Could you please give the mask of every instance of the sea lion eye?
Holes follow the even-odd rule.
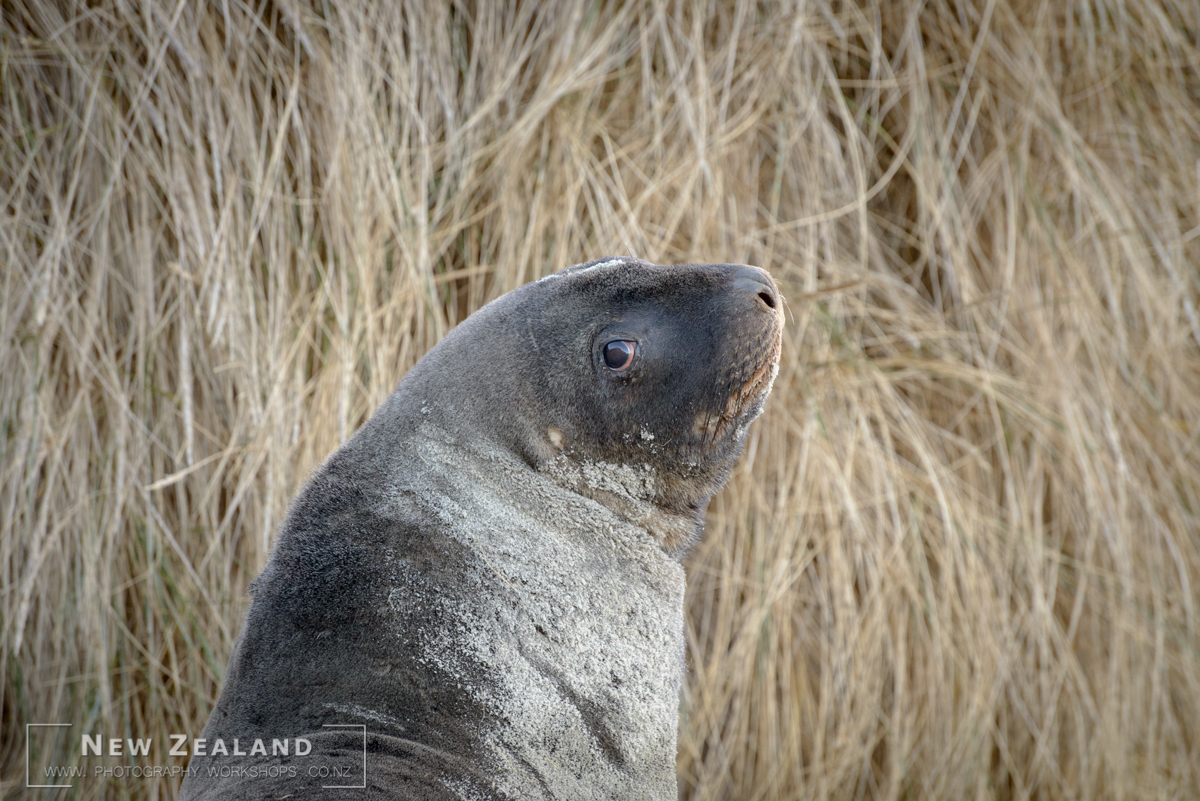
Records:
[[[636,350],[636,343],[630,340],[616,339],[605,344],[603,350],[603,358],[607,367],[617,372],[622,372],[628,369],[632,363]]]

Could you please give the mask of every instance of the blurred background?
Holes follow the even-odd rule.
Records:
[[[168,732],[199,733],[215,700],[249,595],[293,492],[389,393],[406,370],[464,316],[509,289],[566,266],[611,253],[661,262],[747,262],[770,270],[787,300],[781,373],[726,490],[711,504],[706,538],[688,558],[689,679],[681,708],[679,774],[683,799],[1186,799],[1200,796],[1200,7],[1193,0],[748,2],[464,1],[0,2],[0,772],[4,797],[174,798],[178,777],[76,779],[73,790],[24,790],[25,724],[71,722],[73,733],[34,758],[77,762],[80,732],[166,741]]]

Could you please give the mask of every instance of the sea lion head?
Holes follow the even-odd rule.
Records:
[[[457,429],[469,418],[487,421],[479,433],[499,437],[532,468],[612,509],[621,517],[653,533],[670,552],[682,553],[701,531],[706,504],[724,482],[743,447],[748,424],[760,413],[778,368],[783,318],[779,293],[770,275],[756,267],[728,264],[653,265],[631,258],[604,258],[562,270],[508,294],[472,315],[435,350],[456,351],[452,366],[444,364],[437,373],[452,373],[461,386],[454,394]]]

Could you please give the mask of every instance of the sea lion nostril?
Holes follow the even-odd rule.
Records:
[[[748,292],[753,292],[770,309],[774,310],[777,305],[777,293],[773,281],[767,273],[759,268],[747,266],[738,270],[733,281],[733,288]]]

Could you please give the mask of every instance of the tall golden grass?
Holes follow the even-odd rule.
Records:
[[[24,794],[25,723],[56,721],[117,737],[199,733],[215,698],[248,595],[291,496],[318,463],[365,419],[422,353],[474,308],[529,279],[603,254],[633,254],[655,262],[733,261],[769,268],[789,301],[783,361],[771,400],[688,565],[690,673],[681,717],[680,788],[686,799],[1180,799],[1200,796],[1200,7],[1190,0],[757,3],[441,2],[61,2],[0,5],[0,471],[3,796]],[[74,798],[173,797],[179,779],[76,780]],[[80,747],[74,734],[55,758],[70,764]]]

